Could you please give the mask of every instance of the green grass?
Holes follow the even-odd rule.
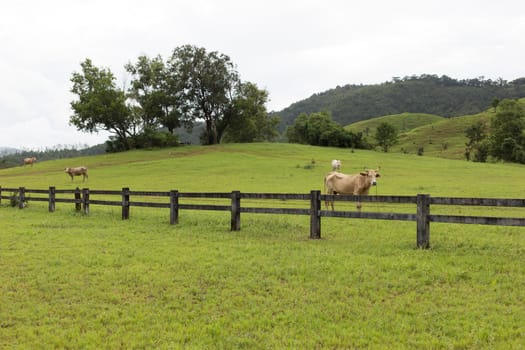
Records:
[[[119,207],[92,206],[89,217],[75,212],[71,204],[58,203],[56,213],[48,213],[46,203],[30,202],[26,209],[11,208],[3,201],[0,212],[0,348],[143,349],[344,349],[352,348],[521,349],[525,343],[524,306],[525,272],[521,263],[525,250],[524,228],[469,225],[431,224],[431,250],[415,249],[415,223],[372,220],[322,219],[322,240],[308,240],[309,217],[242,214],[240,232],[229,232],[229,212],[181,211],[179,225],[170,226],[168,209],[131,208],[130,221],[121,221]],[[136,190],[231,191],[305,193],[322,187],[322,175],[329,170],[331,158],[342,159],[345,173],[380,164],[382,173],[377,193],[384,194],[497,197],[525,198],[522,165],[480,164],[403,154],[390,154],[282,144],[258,144],[181,148],[153,151],[139,151],[81,159],[43,162],[33,167],[0,170],[1,187],[67,188],[85,185],[93,189],[119,189],[126,186]],[[85,184],[77,178],[72,184],[63,170],[65,166],[87,165],[91,176]],[[435,208],[440,211],[503,213],[523,218],[523,209]],[[364,210],[391,210],[376,203],[364,203]]]
[[[367,129],[369,135],[373,136],[378,126],[384,122],[388,123],[395,127],[398,132],[403,133],[422,126],[442,121],[446,118],[440,116],[421,113],[403,113],[401,114],[390,115],[374,118],[353,123],[347,126],[346,129],[355,132],[361,132],[366,133]]]
[[[468,140],[464,132],[472,125],[479,120],[484,121],[488,127],[491,119],[495,114],[491,111],[487,111],[476,115],[465,116],[447,119],[431,124],[422,126],[400,134],[399,139],[399,143],[392,148],[392,152],[400,152],[417,153],[420,148],[424,148],[424,155],[452,159],[465,160],[465,146]]]

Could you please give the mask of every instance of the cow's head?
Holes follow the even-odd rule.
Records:
[[[362,176],[366,176],[367,178],[373,186],[377,185],[377,181],[376,179],[380,177],[379,170],[367,170],[360,173]]]

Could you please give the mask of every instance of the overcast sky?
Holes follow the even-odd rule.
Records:
[[[447,75],[457,79],[481,77],[510,80],[525,76],[525,0],[486,1],[482,0],[396,0],[357,1],[349,0],[278,0],[253,1],[245,0],[151,0],[147,1],[127,0],[19,0],[3,2],[0,9],[0,146],[30,149],[41,149],[58,145],[98,144],[107,140],[107,134],[90,134],[79,132],[68,123],[71,115],[70,103],[75,97],[70,93],[72,72],[80,72],[80,63],[89,57],[97,67],[110,68],[121,84],[128,78],[123,66],[143,54],[152,57],[160,54],[165,60],[177,46],[189,44],[228,55],[237,67],[243,81],[250,81],[269,92],[268,111],[280,110],[315,93],[346,84],[374,84],[388,81],[395,77],[425,74]]]

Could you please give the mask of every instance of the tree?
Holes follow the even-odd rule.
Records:
[[[366,148],[370,146],[364,141],[361,133],[357,134],[347,131],[340,125],[336,122],[332,120],[331,114],[327,112],[320,112],[309,115],[303,113],[297,117],[293,125],[289,126],[286,131],[288,142],[324,146],[341,147]]]
[[[220,142],[222,131],[220,127],[225,111],[231,102],[234,91],[240,80],[233,64],[228,56],[214,51],[208,53],[205,49],[189,45],[185,45],[175,49],[167,63],[167,71],[170,88],[174,91],[181,104],[181,111],[184,118],[191,123],[197,120],[204,120],[205,126],[204,144],[216,144]]]
[[[308,143],[306,134],[307,132],[308,115],[305,113],[301,113],[295,120],[293,124],[287,127],[286,131],[286,135],[288,142],[293,143],[306,144]]]
[[[130,108],[126,105],[126,97],[124,91],[116,87],[115,78],[109,69],[95,67],[90,59],[86,59],[81,65],[82,73],[74,72],[71,79],[73,85],[71,92],[77,95],[78,99],[71,102],[71,106],[74,113],[70,118],[70,124],[76,126],[78,130],[93,133],[101,130],[105,130],[115,134],[118,141],[124,149],[131,149],[129,137],[133,135],[132,130],[132,126],[134,122]]]
[[[378,144],[383,150],[384,152],[388,152],[388,149],[392,146],[397,143],[398,139],[397,131],[394,126],[386,122],[382,122],[376,129],[375,138]]]
[[[492,104],[491,104],[494,109],[494,112],[498,111],[497,110],[497,108],[500,102],[500,99],[496,98],[494,98],[492,102]]]
[[[469,141],[466,144],[465,154],[467,161],[472,159],[477,162],[485,162],[488,155],[488,147],[486,129],[486,125],[483,121],[479,120],[466,129],[465,134]]]
[[[518,101],[506,99],[500,102],[498,111],[491,124],[492,133],[490,139],[490,152],[495,158],[507,161],[525,163],[525,138],[524,134],[525,126],[525,114],[523,108]]]
[[[309,116],[306,133],[308,144],[313,145],[321,145],[322,135],[327,132],[331,131],[338,128],[342,128],[340,125],[333,121],[330,113],[326,112],[322,112],[318,113],[314,113]]]
[[[132,77],[131,85],[128,91],[128,97],[132,99],[138,106],[137,111],[138,116],[142,121],[142,128],[154,130],[160,125],[165,126],[172,134],[174,129],[180,126],[179,118],[181,113],[178,110],[179,106],[176,99],[176,94],[169,90],[167,83],[165,65],[160,55],[152,59],[144,55],[138,57],[136,64],[128,63],[125,67]]]
[[[272,141],[277,135],[276,127],[279,122],[279,118],[275,116],[273,117],[268,115],[265,105],[268,100],[268,92],[265,90],[260,90],[254,83],[246,82],[238,85],[236,94],[231,103],[225,111],[223,122],[225,126],[224,140],[228,142],[249,142]]]

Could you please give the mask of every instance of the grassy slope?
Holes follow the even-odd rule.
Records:
[[[23,211],[2,205],[0,209],[0,319],[0,348],[236,348],[240,349],[299,348],[519,348],[525,341],[523,298],[525,273],[520,263],[525,249],[524,228],[431,224],[431,251],[415,250],[415,223],[365,220],[322,219],[323,240],[308,241],[308,217],[242,214],[241,232],[229,232],[229,213],[181,211],[180,225],[169,226],[167,210],[132,208],[130,221],[120,221],[119,208],[92,206],[90,216],[77,215],[68,204],[58,204],[57,212],[49,214],[44,203],[31,202]],[[382,168],[378,194],[407,194],[426,193],[443,196],[525,197],[522,165],[482,164],[403,154],[391,154],[283,144],[248,144],[147,151],[39,163],[35,167],[0,170],[1,187],[69,188],[84,185],[94,189],[118,189],[122,187],[147,190],[213,191],[304,192],[322,188],[322,178],[333,158],[342,159],[344,172],[354,172],[365,166]],[[90,179],[84,184],[77,178],[73,184],[61,169],[82,164],[90,167]],[[390,210],[375,204],[365,204],[365,210]],[[523,216],[522,209],[508,210],[508,216]],[[456,208],[462,215],[478,209]]]
[[[379,188],[381,194],[414,195],[423,191],[433,195],[448,196],[460,195],[471,196],[498,196],[523,197],[524,193],[518,191],[508,184],[520,184],[523,166],[511,164],[485,164],[404,154],[342,149],[289,144],[262,144],[236,144],[212,146],[192,146],[152,151],[137,151],[76,159],[57,160],[39,163],[33,167],[18,167],[0,170],[0,185],[5,188],[9,187],[46,188],[51,185],[60,188],[90,187],[96,189],[119,189],[126,186],[136,190],[164,190],[177,189],[181,191],[229,191],[234,190],[268,192],[308,192],[313,189],[322,189],[324,174],[329,171],[331,159],[342,159],[342,172],[353,173],[363,169],[380,167],[383,178]],[[64,167],[84,165],[89,169],[89,180],[84,184],[78,176],[73,182],[63,171]],[[476,186],[471,182],[471,178],[477,178]],[[448,181],[454,175],[454,181]]]
[[[483,120],[490,126],[490,118],[495,114],[490,110],[479,114],[450,118],[445,118],[432,115],[406,113],[395,115],[376,118],[349,125],[345,128],[355,131],[365,131],[368,127],[371,143],[375,142],[373,137],[376,127],[382,122],[387,122],[395,126],[399,133],[399,141],[395,146],[391,148],[390,152],[402,152],[406,153],[417,154],[420,148],[424,149],[424,154],[431,156],[452,159],[464,159],[465,142],[468,142],[464,132],[467,128],[478,120]]]
[[[365,133],[368,128],[369,135],[374,135],[377,127],[380,123],[386,122],[392,125],[401,133],[414,129],[421,126],[441,121],[445,119],[444,117],[429,114],[417,113],[403,113],[401,114],[397,114],[374,118],[350,124],[346,128],[354,132],[361,132]]]
[[[422,147],[425,155],[454,159],[464,159],[465,144],[468,140],[465,134],[465,130],[479,120],[485,121],[486,125],[490,125],[490,120],[495,114],[491,111],[487,111],[476,115],[458,117],[447,119],[427,125],[422,126],[400,134],[399,143],[392,148],[392,151],[413,153],[417,153],[418,149]]]

